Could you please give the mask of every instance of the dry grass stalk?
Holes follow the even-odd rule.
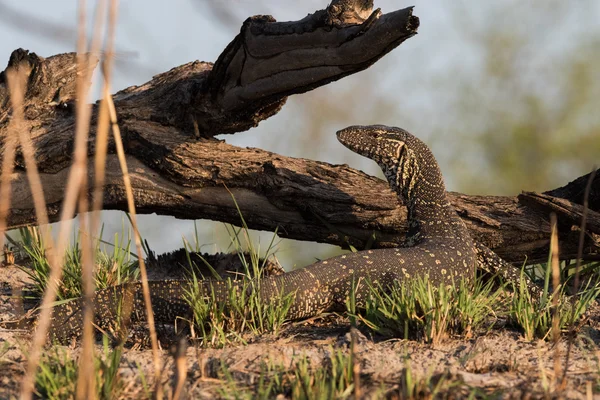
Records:
[[[584,193],[582,218],[581,222],[576,263],[572,292],[576,302],[579,298],[579,288],[580,278],[581,262],[583,255],[583,250],[585,239],[585,233],[587,221],[587,217],[589,208],[589,198],[591,187],[596,175],[597,169],[595,166],[589,176]],[[570,329],[567,350],[565,358],[565,365],[563,370],[562,383],[564,387],[566,384],[566,375],[573,343],[576,335],[575,328],[575,307],[573,307],[572,316],[570,322]]]
[[[4,152],[2,155],[2,168],[0,178],[0,248],[4,248],[5,233],[7,224],[6,221],[11,202],[11,180],[13,171],[16,152],[18,129],[14,115],[10,122],[10,127],[7,135],[3,139],[3,144]],[[13,97],[11,94],[11,99],[14,105]]]
[[[560,358],[561,354],[559,345],[560,337],[559,314],[560,279],[559,256],[557,226],[557,218],[555,213],[551,213],[550,217],[551,227],[551,238],[550,242],[551,256],[551,262],[553,285],[552,303],[553,307],[552,324],[552,336],[554,344],[554,365],[553,363],[554,372],[553,379],[555,384],[555,388],[560,392],[560,384],[557,380],[560,376]]]
[[[187,338],[183,338],[178,341],[177,346],[175,352],[173,356],[174,358],[175,372],[173,378],[173,384],[174,390],[172,400],[176,400],[180,399],[183,392],[183,388],[187,377],[187,362],[186,358],[187,342]]]
[[[89,361],[94,359],[94,351],[93,347],[94,337],[94,332],[93,321],[94,317],[93,300],[95,291],[94,280],[94,257],[91,242],[91,237],[88,232],[88,225],[84,214],[89,208],[87,197],[87,178],[82,185],[79,198],[80,224],[80,235],[82,270],[82,276],[83,296],[84,300],[83,307],[83,331],[82,350],[79,362],[79,370],[76,395],[76,399],[80,400],[96,398],[95,387],[95,380],[94,363]]]
[[[587,222],[587,218],[589,209],[589,197],[593,181],[594,181],[597,170],[595,167],[591,172],[584,192],[583,207],[582,217],[579,236],[578,247],[578,252],[577,256],[576,263],[575,275],[573,283],[573,294],[577,296],[579,289],[580,272],[581,266],[581,261],[583,257],[583,249],[585,241],[585,230]]]
[[[35,207],[36,217],[42,237],[42,242],[47,246],[45,250],[52,268],[56,269],[60,269],[59,260],[56,256],[54,246],[53,239],[51,234],[44,195],[43,187],[35,158],[35,150],[30,138],[25,131],[20,125],[23,121],[23,102],[26,85],[26,78],[22,71],[18,73],[8,73],[7,78],[11,95],[13,111],[13,117],[17,127],[18,138],[25,163],[27,176]]]
[[[118,6],[118,0],[111,0],[109,7],[109,16],[107,30],[107,38],[105,47],[103,52],[104,58],[101,66],[104,78],[102,91],[104,97],[100,104],[98,116],[98,123],[96,133],[96,142],[94,164],[94,178],[92,230],[95,234],[99,228],[100,214],[103,203],[103,192],[105,180],[105,168],[108,143],[109,123],[109,115],[106,94],[110,92],[110,87],[112,76],[112,64],[114,56],[114,43]]]
[[[62,207],[61,220],[56,250],[50,258],[49,256],[51,271],[47,287],[42,300],[41,310],[36,331],[35,331],[29,356],[27,370],[21,386],[21,399],[31,399],[34,386],[33,384],[42,348],[46,340],[52,312],[51,305],[55,300],[59,282],[62,277],[62,256],[68,243],[77,200],[82,192],[81,188],[87,175],[87,166],[88,136],[91,108],[86,102],[89,90],[93,61],[93,55],[86,55],[85,17],[86,2],[81,0],[79,7],[79,29],[77,62],[78,66],[77,105],[75,141],[73,160],[73,164],[69,172],[69,177],[66,185],[65,196]],[[100,26],[98,22],[95,26],[91,49],[92,54],[98,54],[101,41],[101,31]],[[94,378],[92,373],[81,374],[88,383]],[[85,334],[84,336],[84,354],[82,358],[86,360],[85,351]],[[89,383],[86,392],[92,391]]]
[[[26,77],[21,71],[17,73],[8,73],[9,90],[11,94],[12,105],[13,109],[13,116],[17,130],[18,141],[22,152],[25,163],[27,176],[34,203],[37,221],[42,233],[43,242],[48,244],[49,248],[47,252],[52,251],[52,239],[48,225],[49,224],[43,188],[37,165],[35,158],[35,150],[29,136],[21,126],[23,122],[23,105],[26,82]]]
[[[96,236],[100,228],[100,217],[102,206],[103,192],[105,176],[105,164],[108,140],[109,120],[107,107],[105,99],[101,104],[96,132],[96,142],[94,162],[94,184],[90,230],[90,235],[85,235],[85,218],[81,217],[81,230],[87,238],[86,243],[91,243],[92,237]],[[93,298],[95,290],[93,277],[96,261],[90,245],[83,247],[89,249],[86,256],[82,250],[84,281],[84,290],[87,305],[84,323],[84,346],[89,347],[84,349],[89,355],[93,355]],[[104,51],[105,56],[102,69],[110,71],[114,46],[117,9],[118,5],[116,1],[112,0],[109,7],[109,17],[107,29],[107,39]],[[77,396],[81,398],[95,396],[93,365],[84,367],[82,362],[80,366],[80,378]],[[87,200],[87,185],[83,186],[80,198],[80,212],[84,212],[88,209]],[[109,91],[110,83],[110,74],[105,72],[103,85],[106,90],[102,92]],[[97,11],[96,18],[103,17],[103,12]],[[101,2],[97,4],[104,10],[105,5]],[[96,27],[101,26],[97,18]]]
[[[120,130],[117,123],[117,117],[114,103],[109,93],[105,93],[107,103],[117,152],[123,176],[131,222],[133,229],[140,270],[141,280],[151,341],[153,355],[155,379],[155,394],[158,399],[162,399],[161,376],[161,360],[159,352],[158,343],[149,289],[147,272],[142,250],[141,239],[138,228],[132,188],[124,151]]]
[[[91,76],[91,61],[93,56],[99,52],[106,9],[106,0],[97,1],[95,12],[94,29],[91,46],[91,54],[86,55],[86,0],[80,0],[79,7],[79,14],[80,18],[78,42],[78,73],[77,88],[78,93],[76,131],[82,130],[80,137],[86,137],[86,143],[79,143],[80,147],[76,147],[76,159],[78,155],[83,170],[80,178],[78,207],[80,218],[80,238],[82,263],[83,309],[83,330],[82,351],[78,367],[79,369],[76,393],[77,400],[96,399],[94,364],[88,361],[94,359],[94,351],[93,347],[94,337],[94,308],[93,301],[95,292],[94,281],[94,260],[92,240],[91,235],[94,231],[88,231],[88,224],[86,214],[89,209],[88,195],[87,154],[87,141],[91,112],[91,108],[87,103],[87,97],[89,90],[89,83]]]
[[[35,151],[29,137],[26,133],[22,126],[23,120],[23,108],[26,79],[23,71],[10,71],[6,74],[9,87],[13,116],[11,122],[16,133],[7,146],[5,151],[11,152],[11,156],[5,153],[6,157],[4,160],[12,159],[10,167],[7,170],[3,165],[3,172],[9,170],[12,172],[17,143],[16,138],[20,143],[26,166],[27,175],[35,207],[37,221],[40,226],[42,233],[43,240],[47,245],[46,253],[51,264],[55,266],[55,269],[60,269],[60,265],[57,266],[58,260],[55,253],[53,243],[48,224],[48,219],[43,192],[43,188],[35,160]],[[31,381],[27,382],[28,376],[24,378],[22,389],[26,388],[33,389],[33,376],[28,377]],[[3,190],[7,189],[6,199],[3,192],[2,197],[8,204],[6,205],[8,210],[10,199],[10,187],[3,186]],[[30,362],[33,357],[34,349],[32,349],[29,358]],[[27,392],[22,397],[27,399]],[[37,356],[39,359],[39,349]]]
[[[351,329],[351,347],[350,347],[353,372],[354,388],[354,399],[362,399],[360,376],[360,363],[357,357],[356,350],[356,346],[358,339],[357,330],[354,326]]]

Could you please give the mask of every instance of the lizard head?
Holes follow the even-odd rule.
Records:
[[[420,164],[431,164],[420,159],[422,153],[430,154],[428,148],[419,140],[403,129],[381,125],[373,125],[369,126],[351,126],[337,132],[337,137],[340,142],[349,149],[378,163],[390,185],[404,200],[409,202],[414,200],[414,190],[420,170]],[[435,168],[437,172],[437,162]]]
[[[340,142],[350,150],[373,160],[380,164],[397,163],[405,146],[408,133],[402,129],[380,125],[372,125],[368,126],[351,126],[343,129],[337,132],[337,137]]]

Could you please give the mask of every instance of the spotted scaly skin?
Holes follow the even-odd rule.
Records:
[[[488,271],[493,273],[506,269],[495,254],[488,250],[478,257],[474,244],[464,223],[458,216],[447,198],[443,178],[433,154],[424,143],[403,129],[377,125],[373,126],[352,126],[337,132],[337,139],[349,149],[373,160],[381,167],[391,187],[407,207],[408,233],[405,247],[369,250],[348,254],[317,262],[302,269],[281,275],[263,278],[260,283],[260,296],[264,301],[289,294],[294,298],[288,317],[292,319],[306,318],[328,310],[344,309],[346,299],[354,283],[368,281],[386,286],[419,275],[426,275],[434,285],[450,284],[457,278],[472,279],[478,264],[485,263]],[[185,281],[149,281],[155,320],[159,322],[173,322],[175,318],[189,315],[190,310],[183,298],[191,283]],[[135,312],[144,309],[141,283],[131,283],[98,291],[95,300],[98,325],[102,327],[117,319],[118,304],[124,304]],[[82,309],[80,299],[55,308],[50,337],[63,341],[81,333]],[[226,281],[205,280],[201,282],[203,293],[214,292],[218,301],[226,301],[228,286]],[[355,289],[359,306],[367,296],[369,288],[364,283]],[[240,291],[241,282],[233,282]]]
[[[537,301],[543,296],[543,289],[534,283],[528,275],[524,273],[518,268],[507,262],[501,258],[489,248],[480,243],[475,242],[475,250],[477,254],[477,266],[480,271],[486,273],[491,276],[495,276],[505,283],[512,284],[514,288],[519,289],[521,284],[524,284],[526,289],[531,296],[532,300]]]

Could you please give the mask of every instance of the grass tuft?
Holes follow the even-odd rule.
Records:
[[[35,393],[39,398],[50,399],[59,399],[74,398],[76,391],[76,387],[78,372],[78,360],[70,355],[64,347],[55,346],[45,352],[41,359],[35,379]],[[109,348],[108,340],[105,336],[102,356],[94,358],[95,393],[98,399],[108,399],[117,398],[124,387],[118,372],[122,354],[122,347],[118,347],[113,350]]]
[[[248,331],[255,335],[259,335],[267,333],[278,334],[285,321],[296,294],[292,293],[286,295],[282,293],[272,296],[268,301],[264,301],[260,295],[263,276],[266,262],[273,253],[277,231],[275,231],[269,244],[262,262],[260,246],[255,245],[250,238],[249,230],[236,201],[232,193],[232,198],[240,216],[242,227],[238,228],[226,225],[233,249],[239,256],[244,269],[243,276],[238,280],[228,279],[217,284],[226,285],[227,301],[217,301],[214,289],[209,293],[205,292],[207,285],[203,285],[195,272],[197,268],[191,261],[188,245],[184,243],[188,260],[190,264],[190,286],[186,294],[185,299],[191,307],[193,316],[193,328],[198,332],[196,336],[200,339],[202,344],[211,347],[222,347],[233,342],[245,342],[242,336],[243,332]],[[213,268],[203,259],[213,274],[217,275]],[[249,262],[243,253],[247,253],[251,256]]]
[[[329,352],[330,356],[320,365],[315,365],[307,356],[301,356],[295,361],[289,370],[282,365],[262,364],[259,379],[252,385],[243,385],[222,361],[219,374],[223,382],[217,393],[223,398],[248,399],[267,399],[283,397],[301,400],[350,399],[354,391],[354,380],[352,355],[342,350],[330,348]]]
[[[369,294],[365,302],[364,309],[357,313],[356,302],[356,286],[354,286],[347,302],[348,312],[352,319],[361,321],[370,329],[384,336],[423,339],[429,343],[438,344],[450,335],[472,336],[474,332],[483,328],[500,305],[500,290],[494,291],[492,281],[485,284],[478,280],[473,284],[461,280],[458,284],[434,286],[427,278],[418,276],[401,284],[396,281],[388,291],[379,284],[364,283],[369,286]]]
[[[515,326],[522,330],[526,340],[547,339],[552,329],[552,319],[554,307],[552,303],[552,294],[549,289],[549,278],[550,264],[548,264],[547,278],[545,280],[543,295],[537,302],[531,295],[522,279],[519,288],[514,288],[514,293],[509,312],[510,322]],[[600,282],[589,279],[576,299],[567,297],[566,286],[562,285],[558,288],[559,298],[556,313],[559,329],[563,330],[573,321],[577,321],[587,310],[600,294]]]
[[[438,398],[441,394],[449,391],[454,388],[458,388],[462,384],[453,379],[448,372],[440,374],[433,374],[433,368],[423,374],[419,375],[413,369],[410,362],[410,359],[407,355],[404,362],[404,368],[401,373],[397,396],[403,399],[421,399],[425,398],[430,399]]]
[[[294,378],[290,385],[291,398],[298,399],[320,399],[343,398],[349,398],[354,389],[354,384],[353,363],[352,356],[339,350],[330,349],[330,357],[324,366],[314,367],[309,359],[303,357],[296,363],[294,371]]]
[[[192,310],[194,331],[192,335],[200,339],[203,345],[213,347],[222,347],[230,343],[244,341],[242,333],[248,331],[255,335],[270,333],[277,335],[283,325],[294,298],[294,294],[273,296],[269,301],[265,302],[260,296],[260,276],[262,272],[253,280],[245,279],[235,281],[228,279],[218,283],[226,285],[227,298],[225,302],[217,301],[214,289],[208,296],[203,290],[203,286],[193,271],[190,285],[185,297]]]
[[[139,270],[136,257],[130,251],[131,239],[125,240],[125,235],[116,233],[114,239],[114,244],[110,244],[100,239],[94,240],[94,249],[96,256],[95,287],[100,289],[136,280],[139,276]],[[46,245],[37,227],[19,228],[21,239],[18,243],[21,252],[25,254],[30,260],[29,266],[20,268],[33,280],[33,292],[41,297],[48,284],[51,269],[49,260],[45,251]],[[58,300],[66,300],[82,296],[82,283],[81,279],[82,267],[82,260],[79,236],[71,246],[66,249],[64,256],[64,274],[57,294]],[[112,252],[106,249],[112,245]]]

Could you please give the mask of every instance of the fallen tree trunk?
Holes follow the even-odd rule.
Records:
[[[382,15],[378,10],[372,13],[368,1],[333,1],[327,10],[318,11],[297,22],[277,23],[269,16],[251,17],[243,24],[241,31],[215,63],[192,62],[158,75],[142,86],[127,88],[114,95],[138,212],[165,214],[188,219],[204,218],[236,224],[240,222],[233,196],[250,228],[272,231],[279,227],[279,236],[360,248],[397,246],[403,242],[406,212],[386,183],[347,166],[286,157],[258,149],[234,147],[212,137],[218,134],[240,132],[277,113],[288,95],[304,92],[364,69],[417,32],[418,20],[409,8]],[[583,178],[546,195],[566,199],[559,209],[528,194],[520,197],[451,195],[452,202],[476,239],[494,250],[506,260],[517,263],[547,260],[549,237],[548,210],[559,211],[562,258],[571,258],[576,254],[578,233],[571,228],[581,213],[581,193],[587,181]],[[12,55],[7,68],[24,68],[29,76],[25,104],[25,124],[34,143],[50,219],[56,221],[59,216],[73,146],[75,117],[73,111],[74,87],[76,68],[74,54],[64,54],[45,59],[18,49]],[[35,213],[22,159],[17,155],[9,228],[35,223]],[[128,210],[120,168],[111,143],[107,160],[104,209]],[[0,77],[0,137],[5,137],[10,116],[8,93],[2,73]],[[592,213],[592,230],[585,248],[587,257],[595,257],[598,247],[597,214]],[[600,212],[600,180],[594,180],[590,209]],[[94,142],[90,139],[89,152],[94,153]]]

